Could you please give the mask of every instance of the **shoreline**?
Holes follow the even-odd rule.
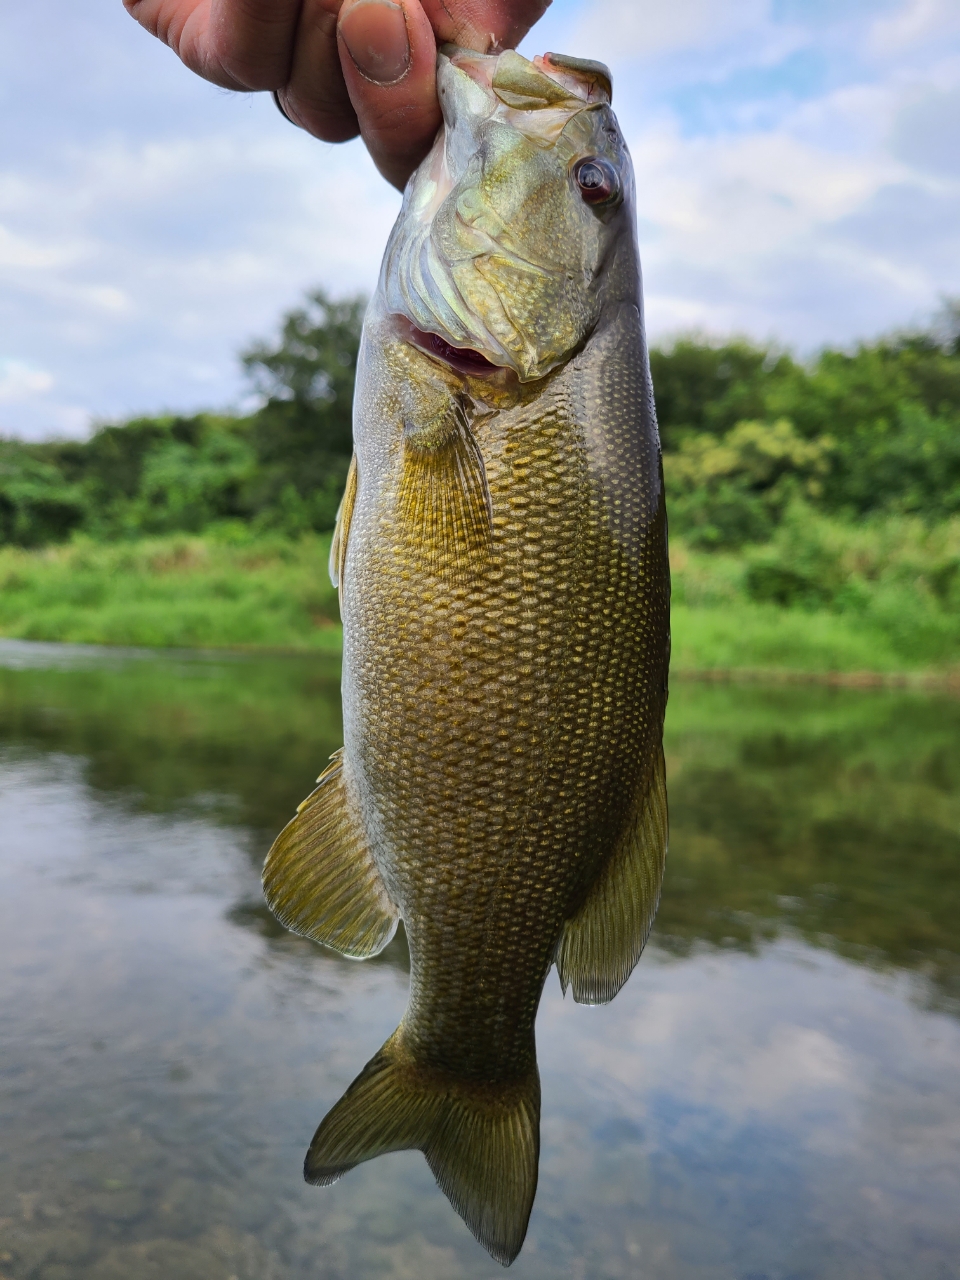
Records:
[[[41,551],[0,549],[0,635],[9,641],[101,647],[104,656],[126,651],[264,656],[322,655],[327,662],[339,661],[342,644],[338,598],[325,569],[330,537],[313,535],[296,540],[265,537],[233,544],[208,538],[175,536],[112,544],[81,542]],[[955,607],[881,584],[853,608],[791,607],[746,598],[737,577],[743,565],[727,556],[685,558],[681,548],[674,568],[673,679],[696,682],[896,689],[960,692],[960,614]]]
[[[754,684],[809,685],[850,689],[910,689],[922,692],[943,692],[960,696],[960,668],[943,670],[911,671],[806,671],[782,668],[697,668],[677,667],[670,670],[670,677],[682,681],[721,684]]]
[[[0,667],[17,666],[33,657],[39,659],[74,658],[81,663],[85,660],[134,658],[142,660],[169,658],[183,659],[193,657],[204,660],[256,658],[340,660],[341,652],[337,626],[324,627],[326,643],[313,646],[252,645],[170,646],[87,644],[68,641],[34,640],[0,634]],[[894,671],[838,671],[749,666],[737,667],[705,667],[675,666],[670,668],[670,678],[675,681],[707,684],[796,685],[866,690],[895,689],[960,696],[960,668]]]

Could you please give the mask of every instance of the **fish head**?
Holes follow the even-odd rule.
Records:
[[[446,46],[438,59],[438,92],[445,122],[430,154],[410,180],[385,258],[380,287],[388,311],[405,319],[419,344],[466,372],[506,369],[522,382],[538,380],[566,362],[584,344],[598,320],[609,285],[609,265],[624,237],[633,245],[634,207],[633,177],[629,156],[611,107],[610,75],[601,64],[549,54],[531,61],[512,51],[487,56]]]

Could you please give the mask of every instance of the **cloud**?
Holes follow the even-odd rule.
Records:
[[[557,981],[550,979],[536,1029],[545,1103],[540,1203],[577,1206],[576,1220],[602,1224],[612,1257],[621,1227],[610,1211],[615,1206],[629,1214],[630,1236],[641,1246],[612,1273],[673,1275],[698,1258],[708,1259],[708,1274],[856,1274],[862,1240],[870,1240],[876,1257],[913,1259],[921,1236],[942,1259],[956,1254],[957,1230],[946,1206],[956,1200],[956,1158],[960,1133],[956,1060],[960,1039],[956,1017],[924,1007],[926,991],[904,975],[880,974],[790,938],[764,946],[752,955],[702,946],[683,959],[665,957],[653,942],[625,988],[610,1005],[590,1010],[561,999]],[[563,1218],[553,1213],[549,1231],[563,1231]]]
[[[52,244],[44,245],[24,235],[18,235],[0,223],[0,269],[45,269],[61,266],[70,261],[73,253],[62,245]]]
[[[960,179],[960,144],[958,140],[958,123],[960,119],[960,85],[947,89],[924,86],[907,91],[897,105],[889,135],[891,153],[903,162],[921,173],[952,182]]]
[[[592,0],[576,29],[581,48],[613,62],[618,108],[636,164],[649,326],[654,336],[692,326],[780,338],[807,351],[826,341],[843,342],[926,317],[944,292],[960,291],[960,164],[955,123],[960,102],[960,10],[948,14],[945,0],[890,0],[882,5],[769,3],[661,6],[612,0]]]
[[[908,0],[893,12],[878,17],[868,30],[867,46],[872,53],[885,57],[900,58],[911,48],[933,44],[941,48],[960,33],[960,13],[952,0]]]
[[[6,358],[52,373],[50,387],[5,405],[3,428],[30,435],[75,429],[79,419],[236,403],[245,391],[235,355],[244,344],[273,330],[280,313],[316,283],[340,292],[371,288],[399,198],[377,175],[359,143],[326,147],[286,124],[265,95],[229,95],[190,75],[111,0],[88,0],[81,11],[66,0],[38,0],[30,6],[8,6],[0,18],[0,106],[6,126],[0,172],[0,325]],[[554,5],[526,45],[576,50],[612,64],[618,113],[635,157],[649,327],[655,336],[691,325],[779,338],[809,351],[823,341],[846,342],[925,316],[944,292],[960,292],[960,171],[955,124],[960,100],[960,9],[950,0],[727,0],[568,0]]]
[[[615,1023],[602,1038],[583,1019],[592,1015],[549,1004],[549,1037],[574,1037],[586,1071],[595,1072],[608,1092],[612,1081],[621,1086],[620,1099],[629,1114],[644,1104],[642,1095],[681,1094],[687,1107],[711,1108],[731,1124],[742,1125],[761,1120],[767,1124],[798,1126],[819,1146],[829,1142],[830,1130],[852,1136],[870,1091],[864,1084],[864,1065],[849,1039],[834,1036],[813,992],[829,1003],[845,1003],[860,980],[855,971],[829,960],[829,971],[813,975],[794,962],[791,946],[778,946],[765,953],[761,964],[745,956],[700,957],[691,967],[658,964],[656,951],[650,954],[613,1007],[596,1016]],[[637,1065],[642,1063],[643,1089],[638,1096]],[[816,1133],[808,1126],[816,1116]]]
[[[4,423],[28,435],[45,434],[68,406],[86,400],[89,416],[221,405],[241,394],[236,352],[253,338],[273,330],[281,310],[294,304],[306,287],[321,282],[337,293],[371,288],[399,199],[381,180],[358,144],[328,148],[291,129],[266,101],[258,118],[220,131],[141,140],[114,135],[67,147],[42,171],[25,166],[0,188],[0,327],[13,337],[17,359],[39,363],[57,352],[57,393],[25,405]]]
[[[601,39],[607,41],[611,32],[615,34],[616,46],[621,57],[640,57],[648,59],[667,52],[707,49],[734,44],[769,20],[769,0],[673,0],[672,4],[640,3],[635,0],[592,0],[582,17],[580,28],[585,41]]]
[[[48,371],[35,368],[21,361],[0,359],[0,403],[17,402],[46,392],[54,385],[54,378]]]
[[[230,95],[190,75],[161,44],[142,31],[114,0],[89,0],[82,14],[65,0],[41,0],[0,14],[0,107],[6,124],[0,164],[0,322],[5,356],[26,366],[52,370],[54,381],[46,391],[5,405],[0,429],[32,437],[77,430],[77,420],[228,405],[245,394],[236,352],[253,339],[274,331],[281,311],[297,303],[305,289],[320,283],[339,293],[371,288],[400,197],[379,178],[359,142],[331,148],[285,123],[266,95]],[[40,66],[31,52],[39,46],[46,51]]]

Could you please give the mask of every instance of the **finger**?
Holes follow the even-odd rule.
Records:
[[[125,7],[143,26],[171,47],[189,68],[206,79],[228,88],[242,90],[277,89],[287,81],[301,0],[124,0]]]
[[[328,142],[346,141],[360,133],[359,124],[344,81],[337,37],[337,14],[342,0],[304,0],[298,25],[292,63],[287,84],[278,94],[285,113],[296,123],[314,135]]]
[[[249,90],[276,90],[288,80],[301,0],[210,0],[209,45],[212,59],[239,84]]]
[[[450,42],[483,52],[493,49],[514,48],[549,7],[551,0],[421,0],[422,6],[436,33],[438,43]]]
[[[402,189],[410,174],[428,152],[441,121],[436,89],[436,44],[432,28],[418,0],[344,0],[340,11],[338,32],[344,80],[366,144],[379,170],[391,183]]]
[[[212,65],[208,45],[210,0],[123,0],[125,9],[147,30],[170,47],[193,72],[224,87],[233,88],[241,87],[221,67]]]

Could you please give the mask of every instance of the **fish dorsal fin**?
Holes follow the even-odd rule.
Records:
[[[639,959],[653,922],[660,896],[667,846],[668,822],[664,756],[659,748],[650,778],[615,850],[606,861],[579,910],[567,921],[557,950],[556,961],[562,989],[571,987],[575,1002],[588,1004],[608,1003],[622,987]]]
[[[333,585],[341,592],[343,587],[343,573],[346,555],[347,541],[356,497],[358,477],[356,453],[352,457],[346,480],[345,489],[337,513],[329,560],[329,574]]]
[[[344,780],[342,750],[335,752],[312,794],[300,805],[296,816],[277,837],[266,859],[263,875],[264,896],[272,912],[284,926],[353,958],[366,958],[380,952],[395,935],[399,914],[387,894]]]
[[[408,425],[403,439],[396,502],[397,521],[404,540],[404,554],[420,558],[433,574],[457,579],[467,577],[486,561],[492,540],[492,507],[483,458],[460,401],[454,401],[442,422],[421,430]]]

